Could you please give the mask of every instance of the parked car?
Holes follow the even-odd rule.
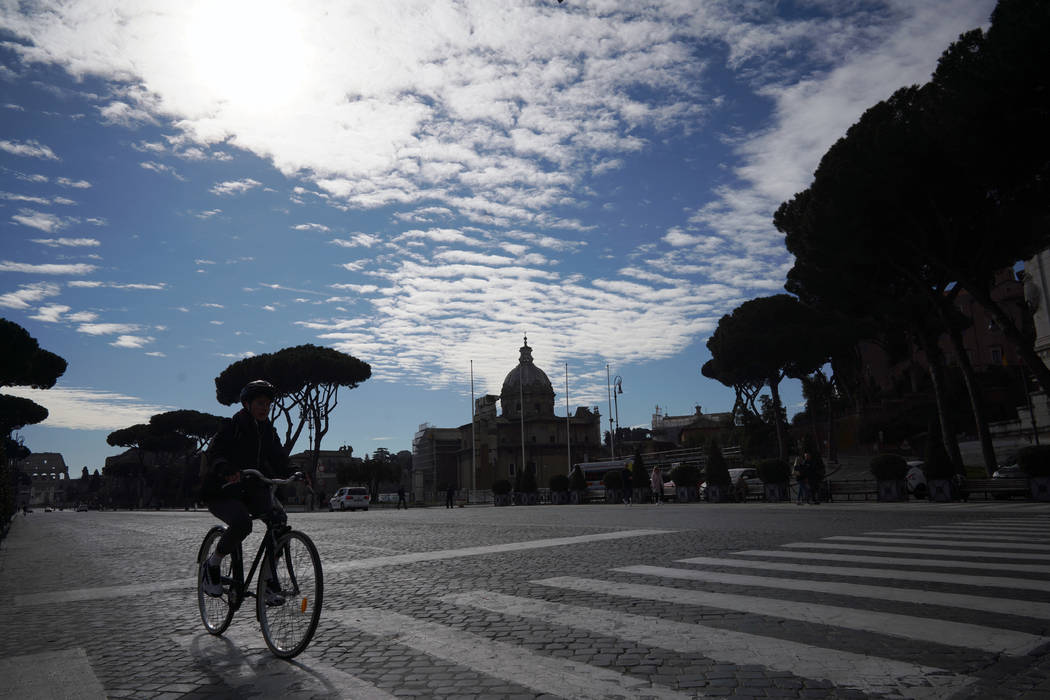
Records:
[[[90,509],[89,508],[87,504],[81,503],[76,507],[76,511],[79,512],[86,512]]]
[[[341,487],[330,500],[329,505],[329,510],[349,510],[353,511],[357,509],[368,510],[370,501],[370,495],[368,489],[364,487]]]

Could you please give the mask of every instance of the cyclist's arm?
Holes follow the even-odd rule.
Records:
[[[225,419],[219,431],[212,440],[207,451],[208,458],[211,465],[211,469],[213,476],[223,482],[232,483],[237,481],[239,477],[239,468],[233,455],[234,443],[234,426],[232,420]]]

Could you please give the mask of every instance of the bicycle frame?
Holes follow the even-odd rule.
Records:
[[[244,576],[243,546],[239,545],[231,555],[232,590],[235,594],[230,601],[234,611],[238,610],[245,597],[256,597],[250,587],[265,553],[275,554],[278,537],[290,530],[290,526],[277,524],[269,520],[268,515],[257,518],[266,524],[266,531],[253,560],[247,576]],[[292,482],[296,478],[284,479],[270,479],[255,469],[244,469],[241,474],[258,479],[269,485],[271,508],[280,506],[275,496],[277,487]],[[299,589],[293,572],[289,567],[289,576]],[[273,565],[276,556],[270,556],[267,560]],[[277,579],[276,571],[271,571],[271,577]]]

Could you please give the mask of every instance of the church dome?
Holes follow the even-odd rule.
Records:
[[[553,395],[554,391],[551,383],[545,372],[534,364],[532,356],[532,348],[527,345],[527,336],[520,350],[519,364],[507,374],[502,386],[501,396],[516,397],[521,393],[527,395]]]

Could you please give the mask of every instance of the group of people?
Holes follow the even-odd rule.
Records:
[[[819,460],[814,458],[810,452],[806,451],[801,457],[796,459],[793,474],[796,479],[798,486],[796,501],[797,505],[805,503],[816,505],[820,502],[818,497],[820,485],[824,475],[823,465]]]
[[[650,502],[658,504],[662,503],[663,485],[663,477],[659,466],[655,466],[650,474]],[[623,501],[625,505],[631,505],[633,502],[633,489],[632,472],[630,468],[625,468],[622,473],[622,487],[624,496]]]

